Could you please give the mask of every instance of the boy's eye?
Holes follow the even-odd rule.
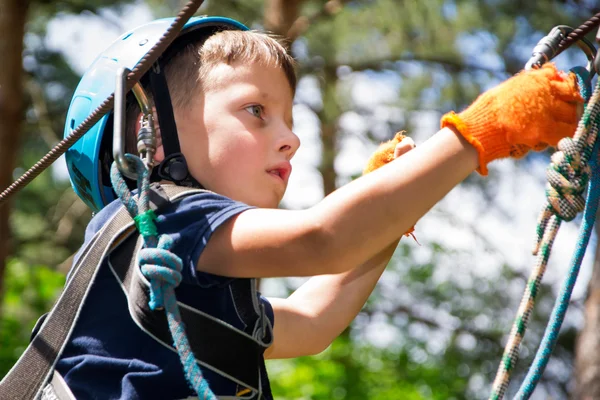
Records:
[[[263,114],[263,107],[260,105],[252,105],[245,108],[245,109],[254,116],[258,118],[261,118]]]

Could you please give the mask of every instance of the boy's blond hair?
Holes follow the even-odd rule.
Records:
[[[185,110],[191,105],[194,98],[199,90],[210,90],[210,81],[206,79],[212,68],[221,63],[232,64],[238,62],[250,64],[254,63],[264,66],[271,66],[282,69],[285,74],[293,94],[296,88],[297,80],[295,72],[295,63],[280,40],[274,36],[267,33],[251,31],[224,30],[211,35],[205,40],[200,40],[186,45],[172,56],[165,67],[165,74],[174,110]],[[140,111],[136,103],[131,105],[127,111],[127,133],[126,152],[137,155],[137,133],[135,129],[137,117]]]

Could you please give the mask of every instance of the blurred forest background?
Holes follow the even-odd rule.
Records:
[[[558,23],[577,26],[599,10],[593,0],[238,0],[210,0],[200,10],[201,14],[230,16],[255,29],[265,29],[289,38],[290,50],[297,60],[300,83],[294,107],[295,129],[304,144],[293,163],[295,171],[283,206],[292,208],[307,207],[360,174],[364,162],[378,142],[390,138],[396,130],[405,130],[419,144],[436,131],[441,114],[466,107],[479,93],[521,70],[536,42]],[[537,153],[518,161],[507,160],[492,167],[488,179],[473,174],[417,224],[416,235],[420,245],[405,237],[366,307],[340,338],[319,356],[268,362],[276,399],[486,399],[533,259],[530,253],[537,214],[543,201],[544,169],[550,153]],[[53,0],[0,0],[0,189],[4,189],[62,138],[64,117],[72,93],[84,68],[119,34],[153,18],[175,15],[182,1]],[[74,194],[60,166],[44,173],[0,210],[0,378],[23,352],[36,319],[50,308],[62,286],[71,256],[80,246],[90,213]],[[596,241],[594,237],[554,355],[534,398],[600,398],[600,322]],[[575,242],[578,220],[563,225],[521,354],[521,359],[508,394],[514,394],[535,352]],[[293,291],[301,279],[263,280],[264,294],[281,296]],[[564,69],[586,62],[579,50],[569,50],[556,61]]]

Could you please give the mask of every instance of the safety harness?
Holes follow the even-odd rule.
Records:
[[[137,232],[134,222],[125,207],[121,208],[87,244],[73,268],[63,291],[52,310],[37,324],[33,338],[23,355],[4,378],[0,386],[0,399],[68,399],[68,389],[54,368],[79,318],[83,305],[98,272],[105,260],[127,298],[129,312],[135,323],[147,334],[159,343],[175,351],[164,310],[151,310],[149,306],[151,286],[141,273],[136,255],[142,246],[142,237]],[[193,354],[199,364],[249,389],[254,394],[243,399],[263,397],[261,381],[267,378],[260,374],[264,351],[272,342],[272,326],[265,314],[264,306],[257,301],[256,283],[254,279],[235,279],[231,284],[232,296],[240,317],[248,330],[244,331],[185,304],[178,303]],[[178,202],[187,196],[202,193],[202,189],[193,189],[172,185],[162,185],[154,184],[151,189],[151,208],[158,212],[169,203]]]

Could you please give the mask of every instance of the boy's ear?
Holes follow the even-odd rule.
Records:
[[[161,162],[165,159],[164,150],[162,144],[158,144],[159,143],[161,142],[159,138],[157,138],[157,144],[156,152],[154,156],[154,160],[156,161],[155,165],[156,165]]]
[[[155,162],[159,163],[163,161],[165,157],[164,153],[164,149],[162,145],[162,138],[155,109],[153,109],[153,117],[155,130],[156,140],[156,152],[154,156]],[[141,120],[143,115],[140,111],[136,118],[135,133],[139,132],[141,125]]]

